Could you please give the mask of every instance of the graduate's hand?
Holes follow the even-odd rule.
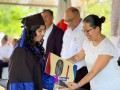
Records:
[[[78,88],[79,88],[79,84],[77,83],[69,82],[65,84],[71,89],[69,90],[74,90]]]

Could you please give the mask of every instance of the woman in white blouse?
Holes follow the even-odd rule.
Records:
[[[86,36],[87,36],[87,40],[84,42],[82,50],[80,52],[69,59],[67,60],[73,63],[75,63],[81,60],[83,60],[84,57],[88,70],[89,71],[87,75],[77,83],[69,82],[66,84],[72,89],[76,89],[83,86],[84,85],[89,82],[90,82],[91,88],[93,90],[120,90],[120,67],[118,65],[117,61],[118,59],[117,52],[114,46],[108,38],[101,33],[102,28],[101,27],[105,20],[105,18],[103,15],[100,19],[97,15],[95,15],[91,14],[93,15],[88,15],[83,21],[83,31]]]

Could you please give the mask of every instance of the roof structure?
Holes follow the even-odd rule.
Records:
[[[58,5],[58,0],[0,0],[0,4],[11,5],[18,5],[31,6],[35,6],[48,7],[57,7]],[[80,7],[80,6],[83,1],[83,0],[71,0],[72,6],[79,7]],[[66,1],[68,0],[63,0]],[[86,1],[88,0],[85,0]]]

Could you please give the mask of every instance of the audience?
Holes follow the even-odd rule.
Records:
[[[5,36],[3,37],[1,42],[2,46],[0,48],[0,77],[1,79],[3,67],[8,67],[8,62],[10,61],[7,61],[7,58],[11,58],[10,57],[13,51],[13,47],[11,43],[9,42],[8,41],[8,36],[7,35],[3,35]]]

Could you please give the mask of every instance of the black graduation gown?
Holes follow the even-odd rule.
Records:
[[[14,51],[11,57],[11,61],[9,69],[9,75],[8,90],[42,90],[42,86],[41,71],[41,66],[40,62],[37,61],[37,59],[34,54],[33,54],[27,49],[23,47],[17,47]]]

